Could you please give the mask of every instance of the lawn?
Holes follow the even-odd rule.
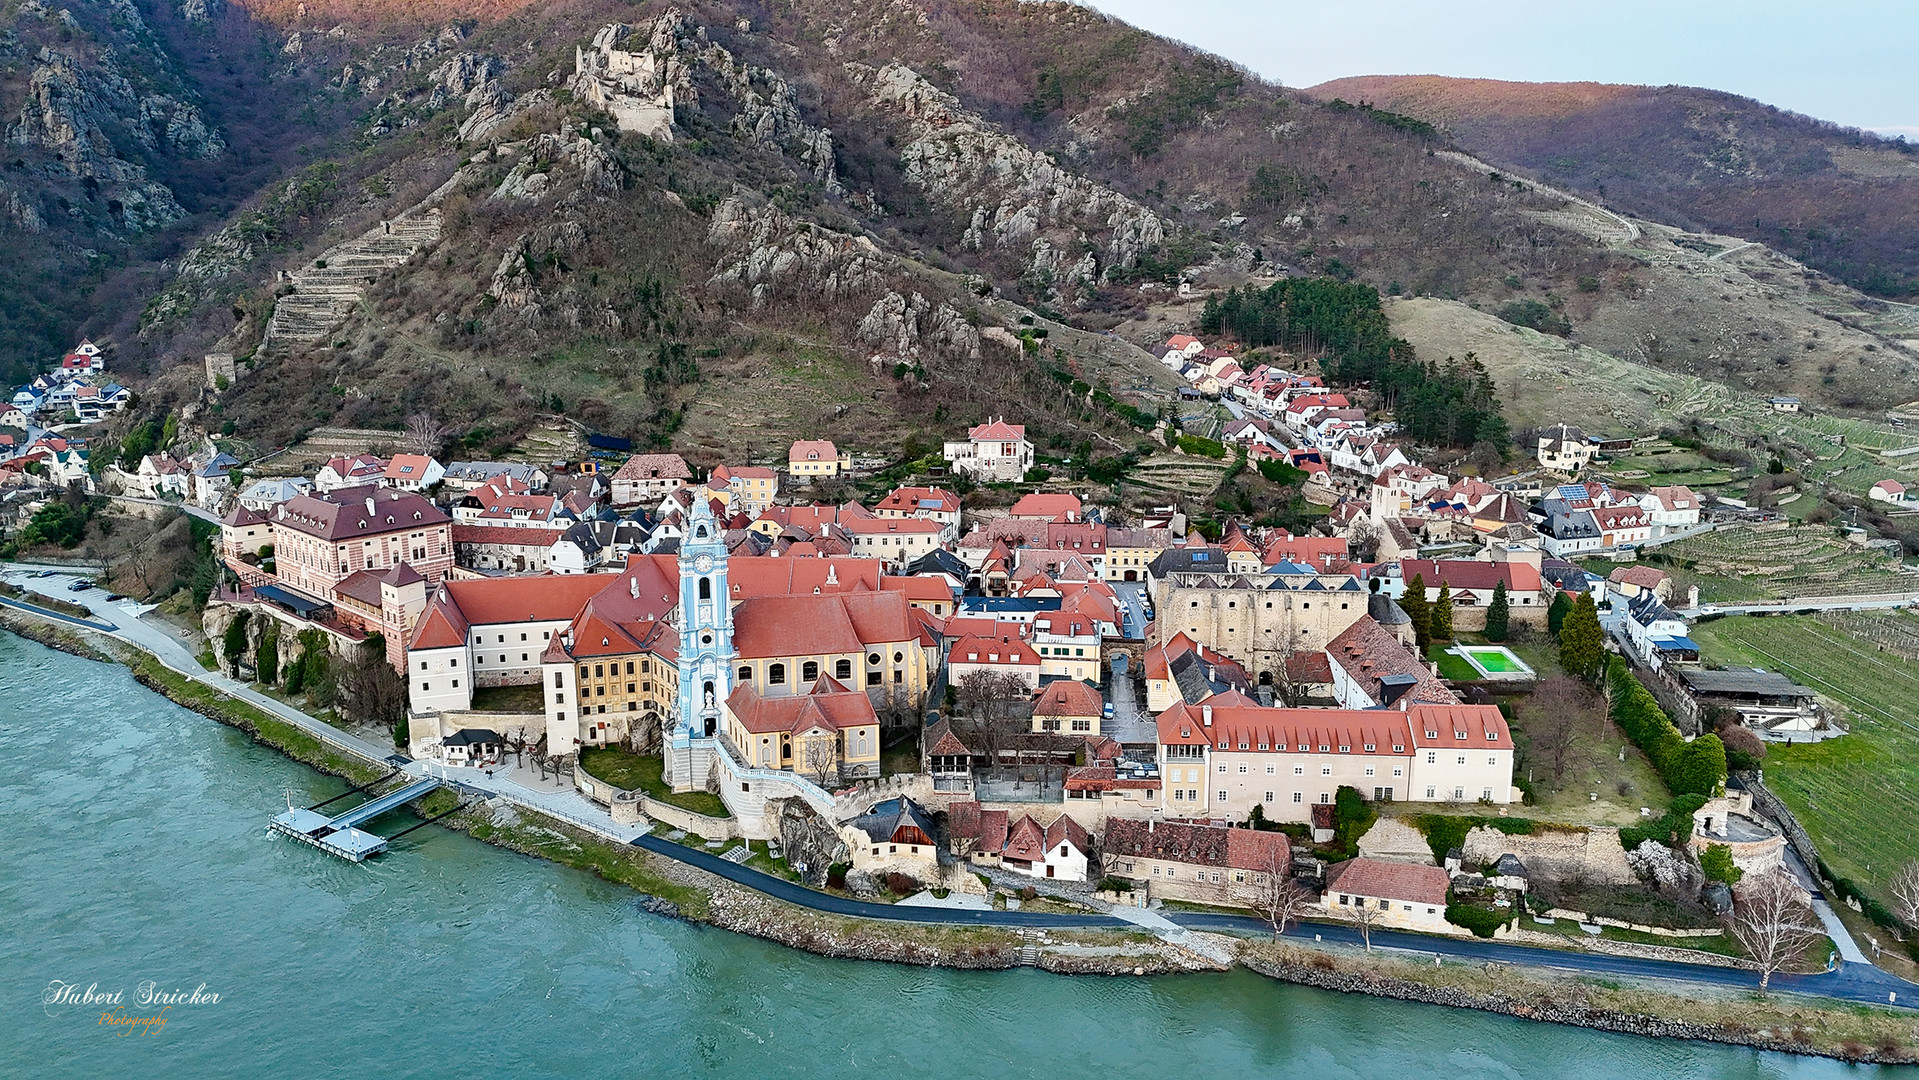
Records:
[[[1709,664],[1758,666],[1785,673],[1844,710],[1851,734],[1824,743],[1772,747],[1763,768],[1767,786],[1788,803],[1831,867],[1886,903],[1888,879],[1902,862],[1919,857],[1919,665],[1886,652],[1848,632],[1808,617],[1730,617],[1699,624],[1692,632]]]
[[[920,771],[921,764],[917,731],[910,731],[895,737],[893,742],[883,747],[881,755],[881,775],[886,776],[916,773]]]
[[[620,788],[642,791],[650,797],[664,803],[710,817],[726,818],[732,815],[719,796],[703,791],[674,793],[663,780],[663,758],[656,755],[638,755],[617,747],[583,749],[580,760],[581,766],[589,775]]]
[[[487,687],[475,689],[472,696],[472,706],[473,711],[527,714],[544,713],[543,686],[537,683],[532,685]]]
[[[1469,682],[1481,679],[1481,674],[1462,657],[1448,651],[1455,644],[1451,642],[1436,642],[1428,648],[1427,658],[1438,665],[1441,676],[1449,680]]]

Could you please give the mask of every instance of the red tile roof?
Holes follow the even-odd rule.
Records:
[[[1024,439],[1024,426],[1011,424],[1001,420],[995,420],[969,428],[969,439],[977,441],[1015,441]]]
[[[1041,660],[1037,653],[1023,641],[1013,636],[982,637],[969,635],[956,641],[949,652],[949,662],[1007,667],[1039,667]]]
[[[1053,521],[1064,515],[1079,516],[1083,505],[1079,498],[1069,493],[1031,493],[1020,498],[1008,512],[1011,517]]]
[[[959,513],[961,505],[958,494],[935,487],[900,487],[891,492],[875,506],[875,510],[913,514],[921,512]]]
[[[549,547],[565,533],[563,529],[530,527],[526,528],[496,525],[468,525],[456,523],[451,526],[451,539],[456,544],[488,544],[525,547]]]
[[[1325,892],[1438,906],[1445,905],[1450,884],[1449,874],[1442,868],[1360,857],[1329,867]]]
[[[1285,834],[1215,825],[1165,821],[1154,822],[1115,818],[1109,819],[1102,847],[1106,854],[1181,863],[1212,868],[1265,871],[1270,863],[1290,872],[1290,844]]]
[[[1446,584],[1456,594],[1464,590],[1484,593],[1488,599],[1496,583],[1503,581],[1509,592],[1537,592],[1542,587],[1538,569],[1525,562],[1496,562],[1484,560],[1442,560],[1400,559],[1402,580],[1410,583],[1414,577],[1422,577],[1427,587],[1435,590]]]
[[[1033,712],[1034,716],[1061,717],[1098,717],[1103,714],[1104,700],[1096,688],[1084,682],[1070,679],[1059,679],[1040,691]]]
[[[839,451],[831,440],[800,440],[794,442],[789,449],[789,463],[813,461],[836,461],[839,456]]]
[[[1365,754],[1368,744],[1374,747],[1372,754],[1410,756],[1414,750],[1407,714],[1395,709],[1369,709],[1269,708],[1251,704],[1210,706],[1211,726],[1205,723],[1208,707],[1178,703],[1161,713],[1155,721],[1160,745],[1225,746],[1236,752],[1243,742],[1249,751],[1317,753],[1322,745],[1331,754],[1346,746],[1348,754]]]
[[[908,612],[910,606],[905,596],[896,592],[759,597],[739,603],[733,611],[735,648],[743,659],[763,659],[796,655],[860,653],[869,645],[894,644],[916,641],[917,632]]]
[[[749,684],[738,685],[727,700],[728,709],[746,730],[755,734],[791,733],[797,735],[816,728],[831,731],[878,725],[878,718],[868,695],[864,691],[850,690],[830,679],[822,678],[808,694],[764,698]]]

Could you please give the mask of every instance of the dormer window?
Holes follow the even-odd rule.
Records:
[[[1467,732],[1455,730],[1455,739],[1463,741],[1467,738]]]
[[[1330,746],[1323,744],[1318,747],[1320,753],[1326,753],[1330,751]]]
[[[1340,753],[1350,753],[1350,745],[1342,745],[1338,748]]]
[[[1396,744],[1392,747],[1395,754],[1404,752],[1404,748],[1403,744]]]
[[[1366,753],[1374,753],[1376,748],[1374,744],[1364,744],[1364,749]]]
[[[1498,735],[1496,731],[1488,730],[1486,733],[1486,737],[1488,741],[1498,741]]]

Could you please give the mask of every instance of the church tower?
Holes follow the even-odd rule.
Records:
[[[666,739],[666,778],[675,790],[689,790],[704,783],[713,753],[714,738],[720,733],[725,702],[730,693],[735,650],[727,577],[727,551],[724,534],[706,498],[696,498],[691,505],[679,552],[680,592],[679,605],[678,716]]]

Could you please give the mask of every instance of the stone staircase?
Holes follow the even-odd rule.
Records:
[[[359,304],[367,286],[382,274],[401,265],[441,237],[441,214],[437,208],[385,221],[360,236],[330,248],[303,268],[282,274],[281,281],[292,285],[293,291],[277,300],[259,351],[261,356],[283,355],[297,347],[321,342]]]

